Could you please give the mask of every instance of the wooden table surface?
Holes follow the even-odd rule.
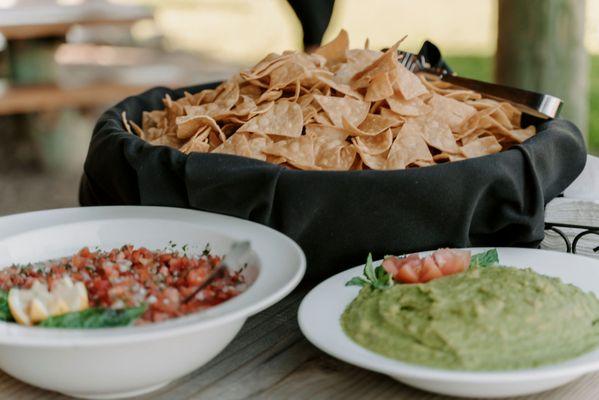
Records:
[[[103,106],[115,103],[126,97],[138,94],[150,88],[148,85],[130,85],[110,83],[93,83],[84,86],[65,88],[55,85],[11,86],[0,92],[0,115],[9,115],[25,113],[51,111],[67,108],[77,108]]]
[[[317,349],[304,338],[299,330],[296,318],[300,301],[311,287],[303,285],[282,301],[248,320],[236,338],[224,351],[208,364],[159,391],[143,396],[137,399],[167,400],[198,399],[204,400],[265,399],[336,399],[345,400],[384,399],[443,400],[452,398],[420,391],[402,384],[386,376],[355,367],[333,358]],[[575,382],[548,392],[517,398],[523,400],[599,399],[599,373],[585,376]],[[0,372],[0,399],[38,400],[57,399],[66,399],[66,396],[37,389],[16,380]],[[564,245],[550,235],[541,247],[556,249],[562,249]],[[560,217],[560,211],[552,209],[547,215],[554,222],[564,222]],[[597,212],[599,206],[586,202],[582,207],[588,211]],[[571,219],[572,204],[564,213]],[[583,253],[589,249],[581,249]]]

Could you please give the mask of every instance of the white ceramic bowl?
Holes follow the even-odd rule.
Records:
[[[348,270],[332,277],[317,286],[304,299],[300,307],[298,315],[300,327],[305,336],[316,346],[335,357],[360,367],[386,374],[400,381],[415,387],[429,391],[453,396],[495,398],[530,394],[554,388],[569,382],[587,373],[599,371],[599,348],[566,362],[536,368],[508,371],[484,371],[480,372],[443,370],[406,363],[377,354],[353,342],[343,331],[339,323],[340,317],[346,307],[358,294],[360,288],[343,286],[349,279],[362,273],[363,265]],[[531,249],[499,248],[499,259],[501,264],[524,268],[529,267],[539,273],[560,278],[565,282],[573,284],[584,290],[593,292],[599,297],[599,260],[571,254]],[[472,249],[474,254],[487,249]]]
[[[0,368],[10,375],[32,385],[77,397],[105,399],[133,396],[155,390],[203,365],[223,350],[238,332],[248,317],[279,301],[297,286],[306,270],[304,253],[292,240],[265,226],[231,217],[190,210],[159,207],[90,207],[33,212],[0,218],[0,267],[49,259],[72,254],[84,246],[109,249],[129,243],[154,249],[164,248],[170,241],[180,245],[189,244],[190,252],[201,251],[209,242],[215,254],[225,254],[234,240],[249,240],[257,260],[256,266],[245,269],[245,275],[252,285],[240,295],[211,309],[161,323],[144,326],[89,330],[49,329],[22,326],[12,323],[0,322]]]

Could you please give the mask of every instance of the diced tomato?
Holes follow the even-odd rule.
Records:
[[[435,262],[434,258],[431,256],[426,256],[422,261],[422,269],[419,278],[419,282],[426,282],[443,276],[443,273]]]
[[[397,257],[392,256],[384,259],[382,263],[382,267],[386,270],[386,272],[392,276],[396,275],[399,269],[396,264]]]
[[[169,259],[168,265],[169,263],[169,270],[172,272],[186,268],[189,263],[189,260],[185,257],[182,257],[178,258],[174,258],[170,260]]]
[[[470,263],[471,255],[469,251],[454,249],[439,249],[432,254],[423,258],[416,254],[411,254],[403,258],[393,257],[388,257],[383,261],[382,266],[396,281],[404,283],[422,283],[448,275],[454,274],[465,271],[468,267]]]
[[[468,251],[456,249],[448,249],[446,248],[437,250],[432,254],[437,265],[444,275],[449,275],[465,271],[468,267],[470,262],[471,256],[470,252]]]
[[[422,267],[422,260],[417,257],[406,257],[405,261],[401,267],[398,272],[394,277],[398,281],[406,283],[417,283],[421,281],[419,279]]]
[[[205,270],[198,269],[194,269],[189,271],[186,278],[186,282],[188,286],[197,286],[201,284],[204,280],[207,275],[207,271]]]
[[[82,256],[78,255],[74,255],[71,259],[70,264],[74,267],[78,269],[84,268],[87,263],[87,259]]]
[[[0,289],[8,291],[13,287],[29,288],[37,281],[45,282],[51,289],[54,281],[67,275],[75,281],[84,283],[88,292],[90,307],[133,307],[145,302],[150,306],[141,318],[140,324],[159,321],[198,311],[223,302],[241,293],[236,285],[244,282],[244,277],[237,272],[228,271],[218,277],[194,299],[186,303],[182,303],[185,298],[193,293],[211,271],[220,264],[220,257],[209,255],[190,257],[181,254],[176,251],[152,251],[146,248],[135,248],[129,244],[106,252],[101,251],[93,252],[85,247],[72,256],[46,262],[43,269],[31,266],[12,266],[0,270]]]
[[[89,258],[91,255],[91,253],[88,247],[84,247],[79,251],[78,255],[85,258]]]
[[[179,291],[173,288],[166,288],[158,297],[158,299],[152,306],[155,310],[169,313],[173,313],[177,311],[179,307],[180,303],[180,296]]]
[[[403,266],[407,263],[412,262],[420,259],[418,254],[411,254],[405,257],[400,258],[393,256],[388,257],[383,261],[382,266],[387,272],[393,276],[395,276]]]

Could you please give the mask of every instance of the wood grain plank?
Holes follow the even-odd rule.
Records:
[[[545,212],[545,221],[549,223],[561,223],[599,227],[599,201],[593,201],[564,198],[556,198],[547,204]]]
[[[65,36],[68,31],[75,25],[85,25],[89,26],[96,25],[131,25],[144,17],[140,15],[140,17],[116,19],[118,18],[96,19],[98,20],[91,19],[76,21],[36,24],[12,25],[6,25],[0,26],[0,33],[8,40],[28,40],[40,38],[55,37]]]
[[[71,107],[76,108],[108,105],[119,101],[128,96],[134,95],[146,90],[149,86],[137,85],[105,84],[91,84],[85,86],[70,88],[63,88],[53,85],[45,85],[10,87],[0,94],[0,115],[9,115],[14,114],[56,110]]]

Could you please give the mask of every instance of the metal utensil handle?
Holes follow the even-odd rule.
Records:
[[[230,251],[224,256],[222,261],[218,267],[211,271],[209,275],[204,280],[196,289],[183,300],[183,303],[186,303],[192,299],[202,290],[210,284],[228,268],[232,268],[240,263],[240,262],[247,254],[250,250],[250,243],[246,241],[241,242],[234,242],[231,246]]]
[[[451,74],[444,74],[440,76],[442,80],[459,86],[479,92],[489,97],[510,102],[514,106],[522,111],[537,117],[545,119],[554,118],[558,116],[562,104],[562,100],[556,97],[549,95],[502,85],[490,83],[468,78],[466,78]],[[432,70],[423,72],[434,72]]]

